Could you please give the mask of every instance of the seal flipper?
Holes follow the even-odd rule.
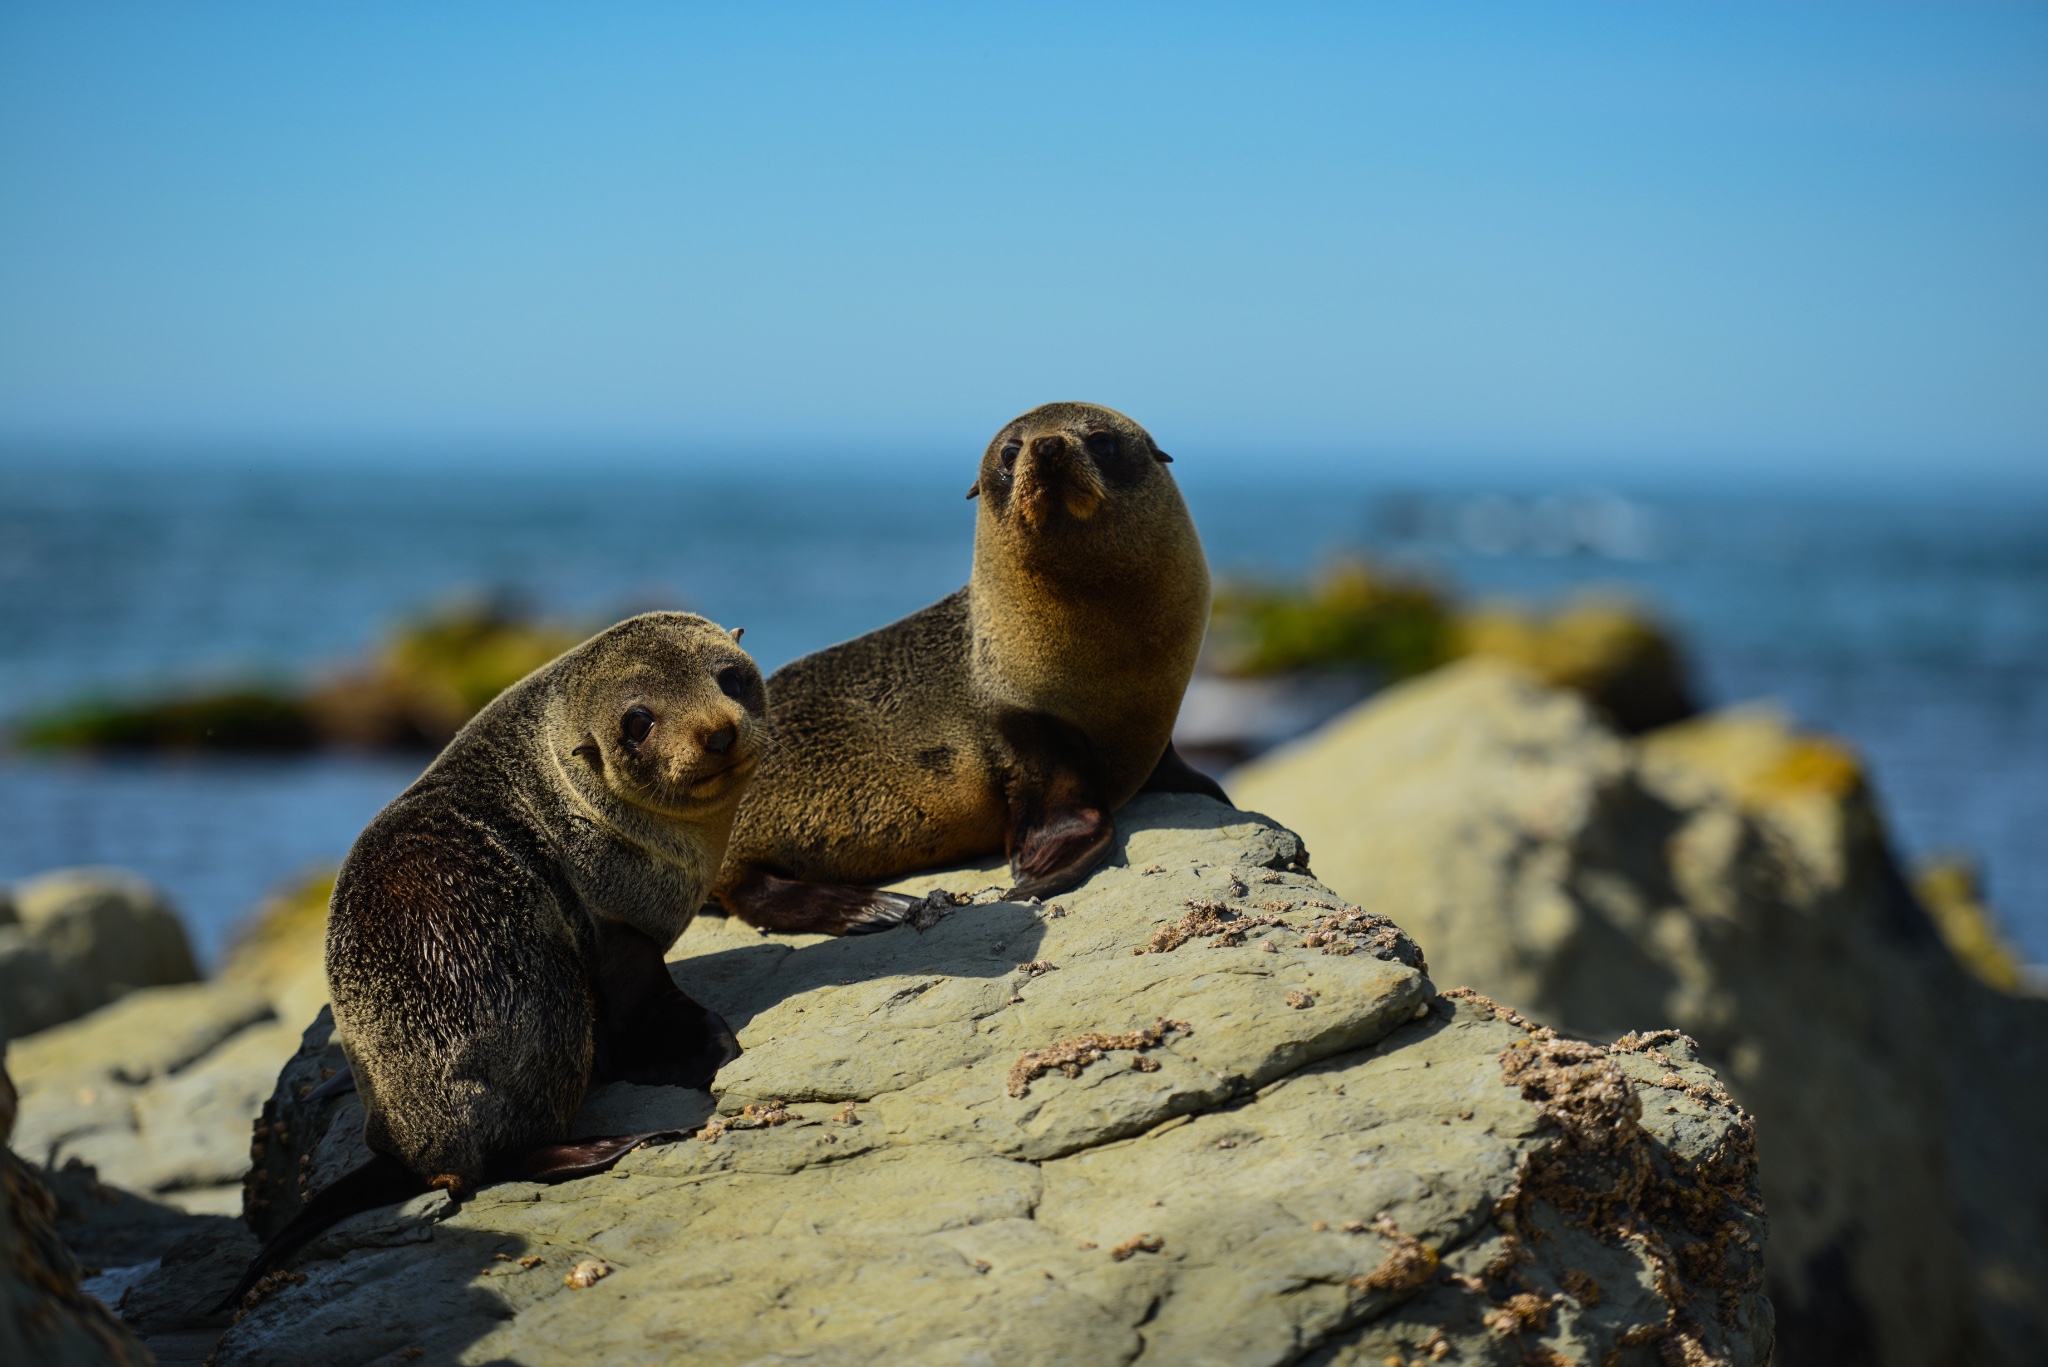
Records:
[[[682,992],[668,972],[659,947],[643,933],[618,922],[598,920],[596,1075],[602,1079],[706,1089],[719,1069],[742,1053],[732,1031],[723,1019]]]
[[[1010,823],[1004,847],[1015,884],[1004,894],[1009,899],[1050,896],[1078,885],[1108,857],[1115,838],[1114,824],[1094,778],[1094,752],[1084,733],[1071,724],[1041,713],[1010,712],[997,720],[1011,760],[1004,788]]]
[[[1196,769],[1178,754],[1177,750],[1170,742],[1154,769],[1141,788],[1141,792],[1166,793],[1197,793],[1211,797],[1234,807],[1219,783],[1208,775]]]
[[[751,867],[718,891],[719,901],[733,914],[759,929],[784,933],[865,934],[887,930],[902,923],[921,899],[849,884],[815,883],[782,878]]]
[[[430,1189],[428,1184],[395,1159],[380,1154],[321,1190],[292,1220],[257,1253],[233,1290],[208,1313],[218,1314],[234,1307],[261,1278],[331,1225],[353,1215],[406,1200]]]
[[[1016,883],[1004,895],[1007,900],[1042,897],[1064,892],[1079,884],[1105,860],[1115,837],[1114,823],[1107,812],[1094,806],[1064,805],[1046,809],[1036,822],[1018,827],[1011,840],[1010,865]]]
[[[622,1135],[589,1137],[556,1144],[543,1145],[529,1151],[506,1166],[503,1175],[508,1180],[551,1182],[599,1173],[608,1169],[627,1153],[647,1143],[670,1141],[687,1137],[687,1131],[663,1130]]]

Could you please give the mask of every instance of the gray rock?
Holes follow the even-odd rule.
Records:
[[[122,870],[83,868],[50,872],[17,884],[0,912],[0,1039],[27,1035],[79,1017],[138,988],[195,981],[199,975],[180,920],[160,894],[144,880]]]
[[[1542,688],[1505,666],[1470,662],[1393,690],[1302,744],[1232,775],[1232,794],[1299,829],[1329,883],[1414,933],[1442,981],[1465,982],[1557,1026],[1600,1039],[1657,1024],[1685,1029],[1758,1119],[1764,1187],[1773,1217],[1769,1261],[1783,1363],[2042,1363],[2048,1351],[2048,1002],[1999,995],[1957,969],[1898,876],[1866,778],[1848,751],[1758,711],[1732,712],[1625,741],[1571,694]]]
[[[56,1231],[57,1205],[30,1165],[5,1146],[16,1117],[16,1093],[5,1069],[0,1068],[0,1211],[0,1362],[48,1367],[142,1367],[152,1359],[132,1332],[82,1288],[83,1270]]]
[[[715,917],[699,920],[672,966],[682,984],[733,1022],[748,1053],[721,1077],[716,1098],[669,1088],[598,1088],[579,1120],[580,1132],[694,1127],[695,1137],[630,1153],[613,1172],[550,1186],[501,1183],[457,1205],[438,1193],[335,1225],[227,1331],[218,1363],[518,1362],[1288,1363],[1314,1352],[1340,1362],[1426,1328],[1469,1361],[1548,1350],[1569,1361],[1656,1362],[1660,1352],[1749,1365],[1767,1357],[1772,1317],[1760,1290],[1762,1221],[1748,1124],[1679,1040],[1634,1041],[1616,1052],[1560,1039],[1472,998],[1437,997],[1410,942],[1391,926],[1357,917],[1303,870],[1299,841],[1270,822],[1196,798],[1147,797],[1121,812],[1122,844],[1109,867],[1055,905],[959,904],[932,927],[847,940],[765,936]],[[282,1073],[257,1132],[248,1210],[264,1230],[361,1155],[359,1108],[305,1097],[339,1055],[323,1015]],[[219,1247],[172,1259],[128,1293],[133,1304],[191,1305],[227,1289],[232,1262]],[[904,890],[974,893],[1002,878],[994,866],[907,879]],[[1185,917],[1213,924],[1178,946],[1142,953]],[[1214,903],[1246,918],[1233,931]]]
[[[273,1087],[280,1060],[290,1057],[298,1033],[272,1022],[270,1005],[260,992],[245,986],[202,983],[144,989],[79,1020],[12,1043],[8,1060],[21,1085],[21,1114],[14,1142],[23,1154],[53,1171],[75,1162],[93,1168],[102,1182],[127,1191],[153,1194],[190,1212],[239,1213],[250,1123]]]

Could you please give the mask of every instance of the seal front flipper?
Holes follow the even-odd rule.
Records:
[[[1196,793],[1212,797],[1234,807],[1217,780],[1189,765],[1170,742],[1150,776],[1140,788],[1140,792],[1169,793]]]
[[[1048,896],[1069,890],[1084,880],[1107,857],[1116,832],[1109,814],[1096,806],[1065,805],[1046,809],[1036,822],[1018,827],[1011,838],[1010,865],[1015,884],[1003,895],[1009,900]]]
[[[235,1306],[263,1277],[331,1225],[356,1214],[405,1201],[430,1189],[428,1184],[392,1157],[378,1155],[321,1190],[290,1222],[257,1253],[235,1288],[208,1313],[219,1314]]]
[[[601,1079],[706,1089],[721,1067],[739,1057],[741,1050],[731,1029],[721,1017],[690,998],[674,983],[655,941],[630,926],[602,919],[598,920],[596,1074]]]
[[[1108,855],[1116,834],[1107,804],[1099,795],[1093,749],[1085,735],[1072,725],[1042,713],[1010,712],[998,718],[999,732],[1009,754],[1003,789],[1010,822],[1004,846],[1015,884],[1004,895],[1010,899],[1050,896],[1080,884]]]
[[[730,913],[760,929],[783,933],[866,934],[887,930],[903,922],[920,900],[910,896],[846,884],[816,883],[783,878],[749,866],[718,890],[718,898]]]

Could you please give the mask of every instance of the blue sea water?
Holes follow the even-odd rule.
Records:
[[[892,619],[954,589],[966,576],[974,516],[961,480],[773,468],[739,475],[597,465],[540,469],[132,467],[20,460],[0,465],[0,719],[74,696],[252,677],[287,678],[358,655],[396,618],[457,591],[510,590],[553,614],[596,620],[650,607],[687,607],[736,626],[766,668]],[[1956,848],[1981,860],[1992,899],[2031,958],[2048,963],[2048,504],[2039,500],[1666,492],[1658,495],[1381,487],[1305,474],[1236,478],[1187,473],[1183,483],[1218,572],[1297,576],[1339,549],[1362,548],[1433,574],[1466,594],[1549,602],[1588,586],[1623,589],[1655,607],[1684,635],[1705,702],[1776,698],[1804,723],[1850,738],[1868,758],[1899,843],[1910,858]],[[0,754],[0,880],[77,862],[127,865],[160,882],[180,905],[209,959],[261,895],[309,864],[339,859],[360,826],[416,773],[418,762],[376,758],[51,760]]]

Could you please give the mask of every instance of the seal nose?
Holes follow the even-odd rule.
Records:
[[[722,755],[728,752],[736,741],[737,732],[735,726],[729,724],[705,736],[703,743],[705,748],[710,753]]]
[[[1035,463],[1043,463],[1061,460],[1070,454],[1068,441],[1064,434],[1055,433],[1034,438],[1030,445],[1030,453]]]

